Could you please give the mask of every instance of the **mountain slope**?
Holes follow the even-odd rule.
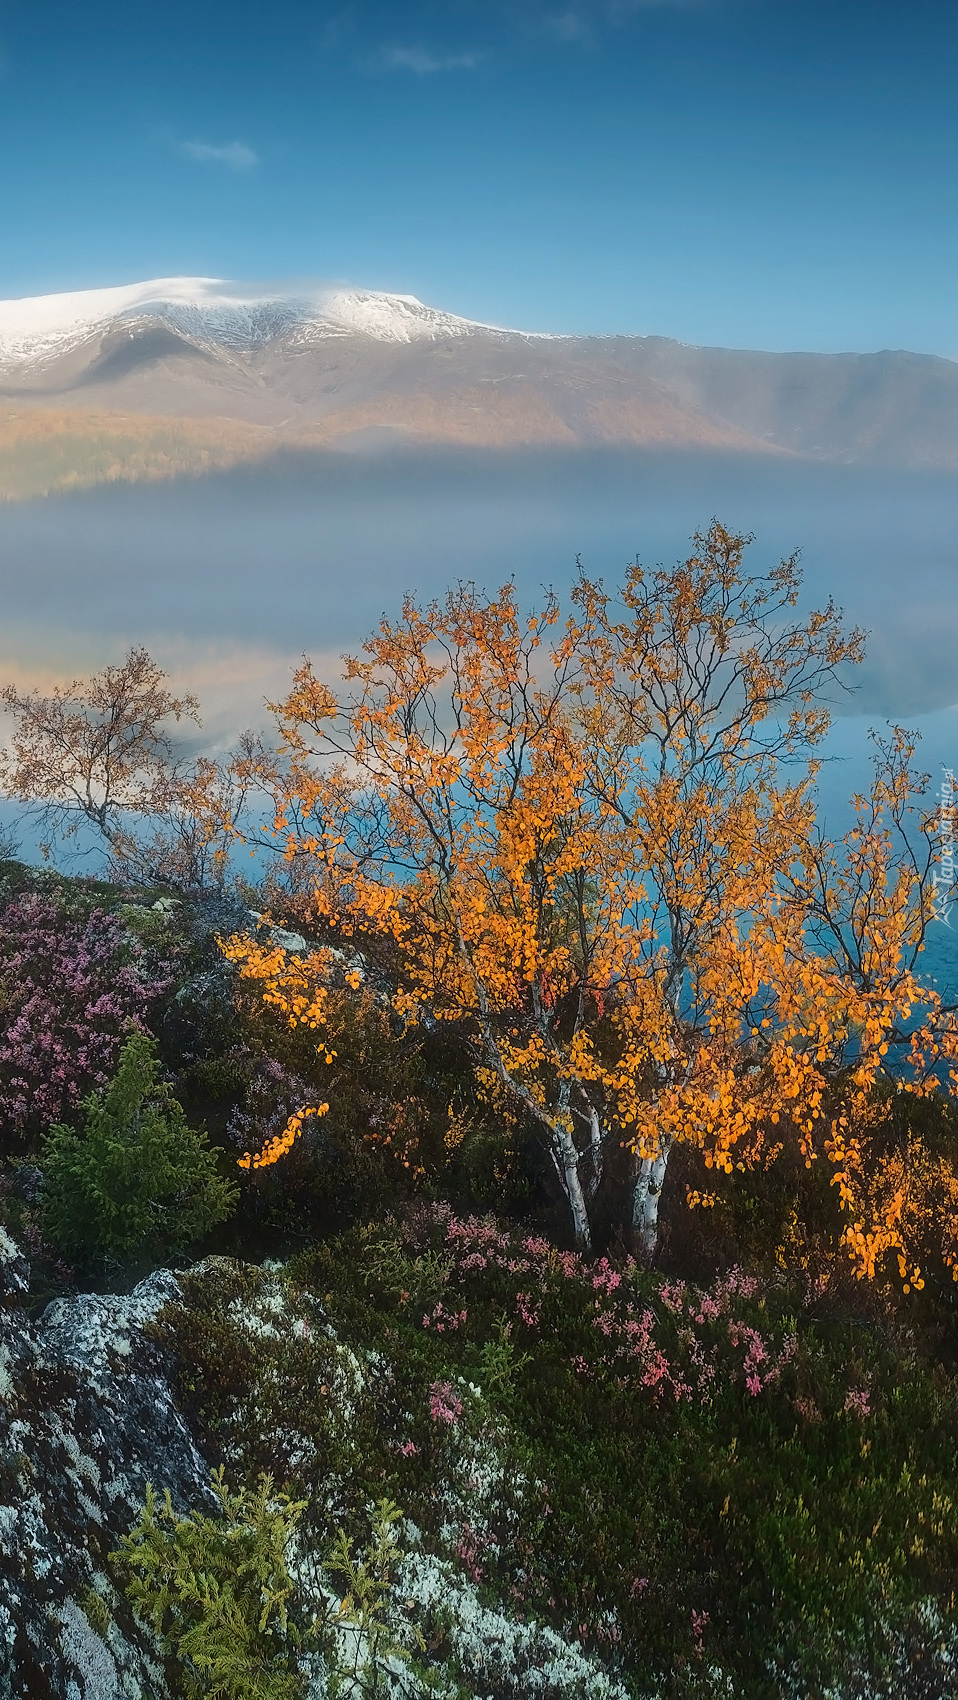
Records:
[[[430,308],[412,297],[357,290],[239,291],[210,279],[164,279],[118,288],[0,303],[0,445],[51,435],[27,416],[54,412],[72,439],[94,429],[109,436],[111,417],[140,440],[147,420],[163,435],[182,425],[191,455],[207,433],[215,461],[232,452],[239,458],[268,441],[332,446],[362,437],[490,448],[591,446],[703,448],[891,466],[958,467],[958,364],[902,351],[859,355],[779,354],[693,347],[658,337],[561,337],[486,326]]]

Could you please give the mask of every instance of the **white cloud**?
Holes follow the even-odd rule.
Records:
[[[461,69],[473,69],[479,62],[483,55],[473,52],[445,55],[436,54],[422,47],[394,47],[383,50],[383,61],[389,68],[410,71],[420,76]]]
[[[200,162],[222,164],[235,171],[242,171],[250,169],[259,163],[259,157],[249,146],[237,140],[227,145],[217,146],[197,141],[188,141],[181,144],[181,151],[189,157]]]
[[[542,25],[545,32],[561,42],[568,43],[591,39],[593,32],[592,25],[579,13],[570,9],[562,12],[546,14],[543,18]]]
[[[617,27],[627,25],[643,13],[654,11],[706,11],[722,4],[724,0],[577,0],[558,8],[534,1],[525,14],[526,26],[561,43],[576,44],[595,40],[598,31],[607,26]]]

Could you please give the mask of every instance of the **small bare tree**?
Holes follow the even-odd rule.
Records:
[[[53,687],[52,693],[22,692],[11,684],[0,691],[0,701],[13,723],[8,747],[0,750],[0,792],[24,805],[24,812],[42,820],[46,836],[42,851],[49,856],[55,844],[75,839],[83,823],[93,828],[106,848],[111,870],[119,875],[146,878],[168,885],[204,886],[222,876],[228,836],[242,799],[216,763],[204,757],[189,763],[177,753],[170,724],[188,720],[200,725],[197,700],[190,692],[178,697],[167,687],[167,676],[143,647],[135,647],[120,665],[107,666],[88,680]]]

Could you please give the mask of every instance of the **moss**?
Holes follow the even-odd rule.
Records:
[[[104,1641],[108,1636],[112,1620],[111,1612],[103,1595],[91,1586],[77,1603],[78,1603],[95,1633]]]

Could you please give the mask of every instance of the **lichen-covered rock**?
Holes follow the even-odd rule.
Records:
[[[169,1690],[159,1649],[110,1585],[108,1556],[139,1514],[148,1481],[168,1486],[181,1509],[210,1503],[209,1472],[173,1402],[167,1354],[145,1337],[143,1327],[179,1289],[168,1270],[155,1273],[127,1296],[84,1294],[56,1301],[34,1322],[21,1305],[28,1272],[14,1244],[0,1230],[0,1695],[42,1700],[166,1699]]]
[[[159,1270],[126,1295],[83,1294],[55,1301],[34,1321],[25,1306],[30,1270],[15,1245],[0,1228],[0,1700],[170,1700],[183,1691],[155,1636],[117,1591],[111,1555],[141,1515],[148,1482],[170,1492],[176,1510],[218,1513],[208,1465],[223,1459],[235,1482],[251,1479],[247,1442],[258,1433],[282,1472],[313,1503],[291,1566],[305,1623],[319,1607],[338,1610],[341,1594],[335,1566],[327,1568],[350,1456],[346,1441],[357,1424],[371,1441],[392,1370],[379,1353],[339,1340],[320,1302],[291,1285],[281,1269],[210,1258],[182,1279]],[[431,1497],[441,1526],[427,1540],[407,1517],[397,1530],[397,1569],[381,1607],[390,1645],[381,1668],[395,1671],[403,1700],[625,1700],[632,1690],[556,1630],[480,1600],[460,1538],[464,1525],[488,1544],[501,1536],[516,1499],[494,1429],[473,1436],[465,1419],[479,1389],[463,1381],[439,1389],[464,1420],[444,1430]],[[228,1370],[216,1432],[217,1458],[203,1459],[175,1400],[185,1361],[201,1380],[202,1368],[183,1334],[176,1359],[170,1317],[211,1325],[218,1344],[216,1367]],[[359,1700],[360,1689],[347,1674],[378,1655],[366,1624],[346,1616],[334,1650],[305,1651],[298,1666],[305,1700],[326,1700],[329,1656],[346,1683],[339,1691]],[[420,1626],[440,1636],[420,1662],[398,1665],[397,1648],[411,1646]],[[147,1328],[169,1306],[162,1329]],[[337,1467],[335,1433],[344,1439]],[[387,1424],[380,1443],[395,1444]]]
[[[10,1298],[28,1291],[30,1272],[28,1261],[3,1227],[0,1225],[0,1304],[8,1302]]]

